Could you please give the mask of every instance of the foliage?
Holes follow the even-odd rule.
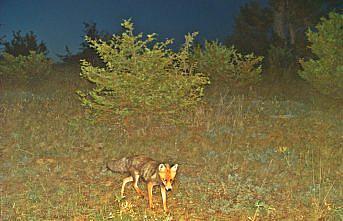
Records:
[[[193,60],[197,63],[199,72],[203,73],[210,77],[211,81],[218,82],[230,82],[242,84],[254,84],[259,81],[262,68],[261,63],[264,58],[260,56],[256,56],[252,53],[247,55],[240,54],[233,46],[229,48],[222,45],[217,42],[210,42],[206,41],[203,51],[199,46],[195,51]]]
[[[300,76],[311,83],[314,87],[323,93],[331,95],[339,98],[343,98],[343,31],[342,33],[343,25],[343,15],[331,12],[328,19],[322,18],[320,23],[316,27],[317,31],[308,30],[307,35],[309,42],[311,43],[310,48],[317,58],[318,59],[311,59],[307,61],[301,60],[300,61],[303,70],[298,72]]]
[[[122,117],[133,114],[141,116],[150,115],[166,117],[191,110],[202,99],[204,86],[209,83],[208,78],[199,73],[195,72],[195,66],[189,63],[190,48],[196,33],[186,35],[184,44],[182,48],[179,52],[174,52],[167,48],[173,41],[168,39],[164,42],[156,42],[155,34],[148,35],[143,40],[143,34],[134,35],[133,30],[133,24],[130,20],[126,20],[121,24],[125,30],[121,35],[113,35],[112,39],[107,42],[101,39],[97,40],[92,39],[86,36],[86,40],[97,52],[106,65],[105,67],[97,67],[93,66],[86,60],[81,60],[81,75],[88,80],[96,85],[91,91],[83,92],[79,92],[83,105],[91,109],[96,113],[108,114]]]
[[[45,75],[50,73],[52,66],[52,61],[46,58],[46,56],[42,53],[37,53],[34,51],[30,51],[29,55],[27,56],[20,55],[16,57],[8,53],[3,53],[3,59],[0,60],[0,74],[7,76],[5,77],[13,78],[17,80],[21,79],[22,80],[30,80],[36,78],[34,77]]]
[[[23,56],[29,56],[31,51],[33,51],[37,53],[37,54],[41,54],[46,55],[48,52],[47,48],[44,42],[42,41],[38,45],[37,41],[37,37],[32,31],[27,33],[25,36],[21,36],[21,31],[16,31],[18,32],[13,32],[13,37],[11,41],[12,42],[2,42],[1,44],[5,45],[4,46],[4,52],[5,52],[14,56],[15,57],[22,55]]]

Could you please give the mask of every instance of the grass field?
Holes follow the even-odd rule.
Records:
[[[343,220],[343,104],[306,91],[305,86],[290,86],[277,90],[264,86],[250,89],[243,93],[222,88],[210,92],[204,105],[198,108],[195,114],[189,117],[189,126],[180,126],[149,124],[129,127],[118,124],[102,123],[95,124],[86,120],[86,115],[77,98],[74,90],[88,86],[78,76],[76,68],[59,67],[48,79],[37,81],[30,88],[2,79],[0,89],[0,173],[1,195],[0,220],[276,220]],[[134,154],[145,154],[156,159],[179,163],[179,172],[175,188],[168,196],[169,214],[163,212],[160,195],[157,187],[154,196],[155,210],[148,209],[148,200],[137,197],[132,187],[127,189],[127,199],[119,199],[122,175],[100,172],[105,161]]]

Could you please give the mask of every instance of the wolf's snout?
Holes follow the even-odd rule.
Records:
[[[168,192],[172,190],[172,187],[166,187],[166,191],[168,191]]]

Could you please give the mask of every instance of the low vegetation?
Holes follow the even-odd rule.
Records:
[[[223,88],[219,96],[207,98],[207,104],[198,107],[189,120],[192,124],[185,126],[166,126],[156,123],[134,128],[105,122],[95,124],[89,121],[74,92],[77,89],[90,87],[82,80],[78,80],[78,68],[54,67],[55,74],[40,83],[35,92],[25,88],[14,88],[6,81],[1,91],[0,139],[1,153],[1,216],[3,220],[60,220],[64,219],[85,220],[151,220],[155,219],[164,220],[228,220],[232,219],[255,220],[280,220],[284,219],[299,220],[339,220],[343,217],[342,172],[342,104],[330,102],[326,99],[306,100],[306,92],[301,92],[302,100],[284,96],[269,96],[256,89],[246,94],[236,94]],[[128,199],[119,200],[122,175],[100,172],[106,160],[132,154],[146,154],[154,158],[180,163],[180,171],[174,191],[167,196],[171,214],[163,214],[160,196],[157,190],[154,195],[156,210],[148,210],[147,200],[138,198],[133,189],[127,191]],[[316,94],[307,97],[321,97]]]
[[[25,70],[31,66],[26,64],[18,70],[3,71],[7,68],[17,68],[18,63],[3,63],[0,85],[0,183],[0,220],[251,220],[343,220],[343,170],[342,166],[343,148],[342,100],[336,100],[318,93],[302,80],[294,84],[279,82],[277,88],[260,78],[262,57],[242,55],[233,48],[226,48],[216,43],[207,43],[204,49],[195,49],[195,56],[190,56],[190,45],[195,35],[187,35],[184,47],[178,52],[173,52],[165,48],[171,41],[153,44],[154,35],[148,35],[145,41],[142,35],[133,35],[131,21],[124,21],[126,31],[108,41],[86,39],[99,54],[104,66],[94,66],[84,60],[80,65],[52,64],[43,59],[36,66],[47,67],[48,76],[42,73],[29,84],[18,84],[11,79],[10,73],[36,76],[36,68]],[[168,195],[169,213],[164,213],[159,192],[156,187],[154,194],[155,210],[148,209],[148,201],[138,197],[133,189],[126,189],[127,199],[119,198],[123,175],[102,171],[105,161],[134,154],[144,154],[156,159],[178,163],[179,167],[175,187]],[[173,112],[176,119],[180,110],[188,114],[177,122],[149,120],[149,116]],[[102,116],[103,121],[95,121],[80,103],[80,97],[84,105]],[[216,89],[211,93],[206,93],[211,87],[206,88],[208,77],[213,79]],[[123,117],[123,121],[114,121],[111,115]],[[32,59],[39,54],[34,53],[24,59]],[[20,59],[6,55],[5,59]],[[80,78],[80,68],[82,76],[89,81]]]

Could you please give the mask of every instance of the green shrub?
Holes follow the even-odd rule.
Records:
[[[209,83],[208,78],[199,73],[195,72],[195,67],[189,61],[191,43],[196,34],[189,34],[185,36],[185,42],[182,48],[179,52],[174,52],[167,48],[173,41],[168,39],[164,42],[157,42],[155,38],[155,34],[147,35],[145,40],[142,33],[135,35],[133,33],[133,24],[130,20],[126,20],[121,24],[125,30],[121,35],[114,35],[110,41],[97,40],[93,40],[88,37],[86,39],[90,46],[95,49],[106,66],[102,68],[93,66],[87,60],[81,60],[81,76],[95,84],[92,90],[84,92],[78,91],[83,105],[89,108],[95,113],[108,114],[112,116],[118,116],[123,117],[130,115],[165,117],[168,119],[176,118],[179,113],[184,113],[189,111],[196,106],[203,96],[203,90],[205,85]]]
[[[330,95],[337,98],[343,98],[343,14],[333,13],[333,12],[329,14],[329,19],[322,18],[320,23],[316,27],[317,31],[316,32],[309,30],[307,34],[308,39],[311,44],[310,49],[316,57],[316,59],[311,59],[307,61],[299,60],[303,70],[298,72],[302,78],[309,82],[322,93]]]
[[[206,41],[205,46],[203,50],[199,47],[195,49],[193,60],[198,66],[198,70],[203,73],[210,77],[211,81],[215,82],[236,83],[244,85],[249,84],[256,84],[260,80],[260,76],[262,69],[261,62],[264,58],[260,56],[256,56],[253,54],[243,55],[236,50],[233,46],[229,48],[222,45],[217,42],[210,42]]]
[[[30,54],[27,56],[20,55],[16,57],[8,53],[3,53],[2,58],[0,61],[0,74],[1,74],[8,78],[16,80],[23,80],[25,81],[34,79],[38,77],[41,77],[50,73],[52,66],[52,60],[47,59],[45,55],[41,53],[37,53],[33,51],[30,51]]]

